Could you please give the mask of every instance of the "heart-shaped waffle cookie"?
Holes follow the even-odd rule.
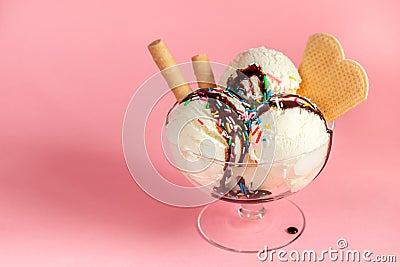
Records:
[[[366,72],[360,64],[353,60],[345,59],[343,49],[337,39],[331,35],[323,33],[318,33],[309,37],[308,42],[300,63],[299,70],[302,81],[300,88],[297,93],[308,98],[317,105],[325,117],[326,121],[330,122],[337,118],[367,98],[368,92],[368,78]]]

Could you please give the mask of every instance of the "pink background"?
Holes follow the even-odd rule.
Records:
[[[395,107],[399,105],[400,91],[397,85],[399,77],[400,7],[397,1],[246,1],[241,4],[230,1],[146,1],[40,0],[1,0],[0,8],[0,266],[226,266],[252,266],[270,264],[259,262],[256,256],[235,254],[211,246],[199,236],[194,224],[200,208],[186,209],[171,207],[155,201],[140,190],[131,177],[125,165],[121,143],[121,129],[125,110],[133,93],[145,80],[157,71],[146,48],[152,40],[163,36],[179,62],[187,62],[192,55],[205,51],[213,61],[228,63],[240,50],[263,45],[283,51],[298,64],[308,36],[319,31],[332,33],[341,41],[347,56],[362,63],[370,76],[369,100],[337,120],[333,152],[326,168],[317,181],[291,198],[306,212],[307,224],[303,237],[285,249],[312,249],[321,250],[334,247],[338,238],[345,237],[351,249],[369,249],[378,254],[396,254],[399,261],[400,216],[398,196],[399,180],[399,137]],[[280,263],[296,266],[300,263]]]

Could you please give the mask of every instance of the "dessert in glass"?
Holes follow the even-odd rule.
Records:
[[[213,245],[236,252],[256,252],[266,246],[270,249],[282,248],[298,238],[304,230],[305,219],[300,207],[284,198],[303,189],[319,175],[327,161],[332,147],[333,120],[366,98],[368,90],[368,81],[363,68],[353,61],[346,62],[339,43],[331,35],[317,34],[310,37],[299,71],[287,57],[280,52],[262,47],[242,51],[231,63],[216,84],[208,57],[204,54],[192,57],[193,67],[198,83],[197,89],[193,92],[163,41],[157,40],[149,45],[150,52],[177,100],[167,115],[164,129],[172,161],[190,181],[215,198],[214,202],[204,207],[198,218],[198,228],[202,236]],[[339,92],[337,98],[332,99],[332,79],[336,78],[338,72],[346,77],[341,82],[349,92],[343,93]],[[342,99],[351,92],[359,95],[348,101]],[[327,77],[314,77],[323,74]],[[332,46],[337,50],[332,53]]]
[[[279,200],[300,190],[310,183],[322,170],[328,158],[332,140],[332,131],[327,125],[320,111],[309,101],[296,95],[286,94],[273,95],[267,98],[255,109],[250,109],[250,105],[231,90],[214,88],[199,88],[174,106],[169,112],[166,122],[166,131],[168,135],[169,148],[172,153],[175,163],[192,182],[208,188],[210,193],[220,200],[204,208],[198,217],[198,226],[201,234],[211,243],[225,249],[240,252],[256,252],[266,245],[271,249],[280,248],[292,242],[302,233],[305,224],[303,214],[299,208],[290,201]]]

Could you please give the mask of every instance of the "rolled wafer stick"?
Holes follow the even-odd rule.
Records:
[[[176,62],[167,46],[162,39],[158,39],[149,44],[148,48],[156,64],[160,70],[169,87],[174,94],[178,102],[179,102],[185,97],[193,91],[190,86],[186,81],[182,72],[178,66],[177,66]]]
[[[195,75],[196,75],[198,86],[200,88],[216,88],[215,80],[212,69],[211,68],[207,54],[203,53],[197,55],[192,57],[192,63]]]

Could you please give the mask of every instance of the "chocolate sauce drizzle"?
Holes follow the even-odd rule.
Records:
[[[324,121],[325,127],[329,130],[326,122],[321,111],[312,103],[307,99],[293,94],[278,94],[273,96],[270,100],[269,105],[270,107],[267,109],[263,107],[258,109],[258,116],[265,112],[266,111],[270,108],[280,109],[284,110],[289,109],[296,108],[298,107],[308,111],[309,112],[313,113],[319,116],[322,121]]]
[[[240,102],[241,99],[234,93],[227,90],[201,88],[190,94],[180,102],[185,103],[202,98],[207,100],[208,105],[207,105],[210,110],[212,117],[218,122],[216,126],[218,131],[224,138],[228,145],[225,151],[225,161],[223,169],[224,173],[219,185],[220,186],[214,188],[215,193],[222,195],[229,190],[227,183],[232,174],[231,165],[236,162],[243,162],[244,158],[248,151],[248,146],[244,140],[245,136],[244,132],[248,132],[248,128],[244,123],[244,114],[240,114],[237,110],[236,106],[230,101],[229,97],[236,98]],[[235,148],[238,144],[240,147],[240,155],[236,155]],[[239,139],[239,144],[235,141]]]
[[[245,198],[254,200],[264,198],[272,193],[265,190],[257,190],[253,191],[248,188],[245,183],[245,179],[241,176],[237,176],[233,182],[232,179],[233,172],[232,167],[237,163],[242,163],[251,143],[247,139],[250,133],[250,129],[252,122],[246,115],[250,112],[256,113],[256,109],[251,110],[249,104],[234,92],[228,89],[227,90],[204,88],[200,88],[186,97],[179,103],[186,105],[192,101],[201,100],[207,100],[206,108],[209,108],[213,119],[218,122],[216,126],[218,131],[224,138],[228,145],[225,151],[225,160],[223,170],[224,171],[222,179],[219,181],[219,185],[214,187],[214,194],[218,197],[227,197],[231,199]],[[235,98],[243,107],[240,113],[236,106],[232,103],[231,98]],[[236,155],[235,148],[238,144],[240,147],[240,155]],[[235,142],[239,139],[239,143]],[[232,185],[234,185],[232,190]]]
[[[261,67],[253,64],[243,69],[237,69],[236,72],[237,75],[234,79],[232,76],[228,78],[227,83],[228,88],[230,88],[240,96],[246,98],[247,102],[253,98],[249,98],[249,93],[254,94],[254,86],[250,78],[254,76],[258,78],[258,86],[261,91],[261,96],[268,92],[268,85],[266,82],[266,74],[262,71]],[[249,92],[244,86],[243,81],[248,80],[252,88]],[[253,104],[255,103],[250,103]]]

